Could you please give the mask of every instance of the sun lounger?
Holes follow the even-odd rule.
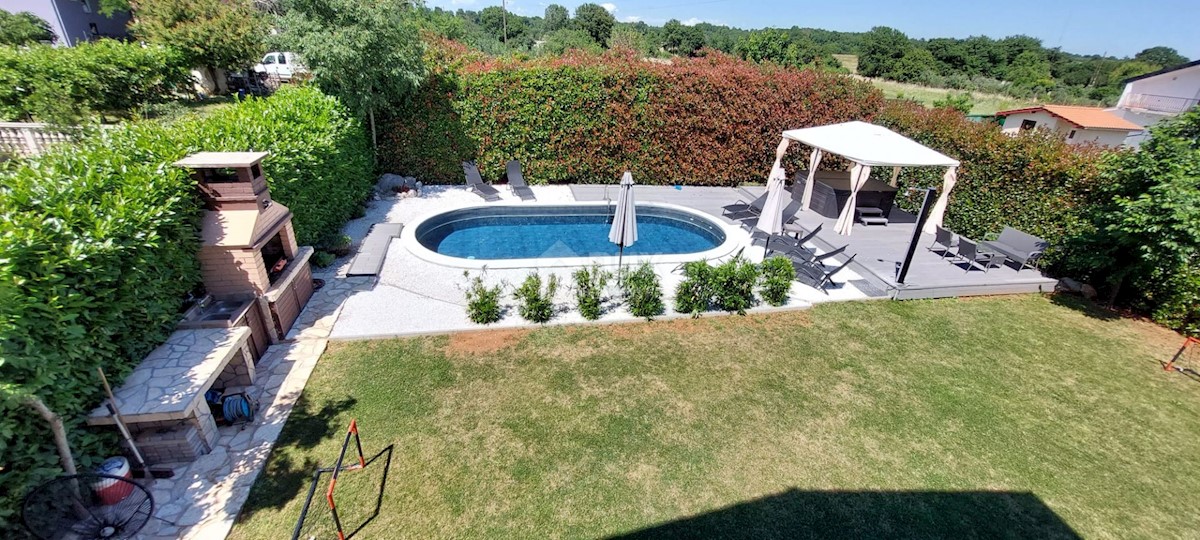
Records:
[[[755,217],[759,215],[765,203],[767,197],[767,193],[765,190],[762,195],[750,202],[740,200],[732,204],[724,206],[722,212],[722,216],[735,220],[740,220]]]
[[[497,201],[501,198],[499,192],[493,187],[484,183],[477,167],[472,161],[465,161],[462,163],[466,179],[466,183],[470,190],[488,202]]]
[[[797,275],[797,280],[821,291],[828,294],[826,288],[834,284],[832,278],[848,266],[854,259],[856,255],[852,255],[845,262],[831,270],[826,270],[822,264],[818,263],[799,263],[795,264]]]
[[[513,193],[525,201],[537,200],[534,194],[523,177],[521,163],[517,160],[510,160],[506,166],[506,172],[509,186]]]

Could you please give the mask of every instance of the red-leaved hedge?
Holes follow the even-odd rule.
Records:
[[[463,183],[460,160],[475,159],[487,179],[499,178],[508,159],[521,159],[527,179],[534,183],[594,183],[615,181],[627,169],[643,184],[733,185],[766,177],[782,130],[873,117],[883,104],[882,94],[866,83],[838,75],[759,66],[713,51],[701,58],[646,61],[619,50],[601,55],[572,53],[562,57],[532,60],[483,58],[443,45],[434,47],[434,74],[407,106],[395,110],[386,124],[378,158],[384,170],[415,175],[430,183]],[[793,151],[789,171],[801,166],[804,155]]]

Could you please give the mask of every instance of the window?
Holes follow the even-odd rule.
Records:
[[[1037,124],[1037,122],[1033,120],[1023,120],[1020,127],[1020,130],[1023,131],[1031,130],[1035,128]]]
[[[94,37],[98,37],[99,34],[97,25],[94,23],[89,23],[89,30],[90,34]]]
[[[1074,139],[1078,130],[1072,130],[1070,131],[1068,136],[1068,140]]]
[[[92,13],[92,9],[90,5],[89,0],[81,0],[82,8],[84,13]]]
[[[287,64],[287,61],[286,54],[279,54],[278,57],[278,63],[281,64]]]
[[[269,54],[264,57],[262,63],[266,65],[273,64],[276,62],[274,54]]]

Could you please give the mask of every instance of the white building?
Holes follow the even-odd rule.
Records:
[[[1116,107],[1108,110],[1146,129],[1163,120],[1179,115],[1200,103],[1200,60],[1154,72],[1125,80],[1124,90]],[[1135,146],[1148,137],[1148,133],[1144,131],[1131,135],[1125,143]]]
[[[1004,118],[1002,132],[1014,135],[1024,130],[1045,129],[1059,133],[1069,144],[1093,143],[1109,146],[1119,146],[1132,134],[1141,132],[1143,127],[1106,110],[1095,107],[1052,105],[1043,105],[1032,107],[998,112],[997,116]]]

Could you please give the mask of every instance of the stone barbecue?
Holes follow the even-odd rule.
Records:
[[[287,207],[272,200],[260,163],[269,155],[265,152],[199,152],[178,161],[174,165],[191,169],[206,207],[202,222],[200,260],[203,279],[208,292],[216,301],[257,299],[266,321],[271,344],[277,342],[285,336],[313,292],[311,271],[308,262],[313,253],[312,247],[298,247],[291,221],[292,213]]]
[[[114,404],[140,452],[151,465],[187,461],[211,452],[218,439],[218,422],[239,423],[251,416],[261,389],[255,387],[256,364],[270,346],[283,340],[314,291],[309,261],[314,249],[298,246],[292,224],[292,212],[285,206],[273,201],[261,166],[266,152],[199,152],[174,163],[191,170],[204,204],[199,257],[206,296],[189,309],[168,341],[150,353],[114,393]],[[90,414],[88,424],[102,426],[118,423],[103,404]]]

